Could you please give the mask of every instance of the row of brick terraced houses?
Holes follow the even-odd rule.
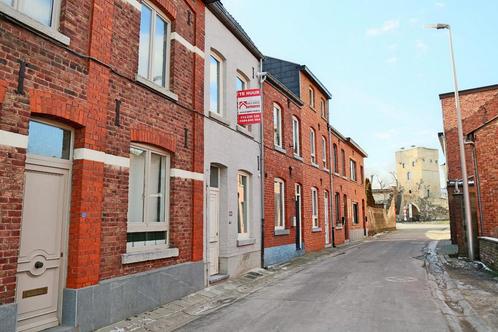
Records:
[[[68,330],[90,331],[179,298],[226,277],[234,277],[255,268],[282,263],[298,255],[367,236],[366,224],[363,161],[367,154],[350,138],[344,136],[329,124],[329,101],[332,95],[307,66],[264,56],[220,2],[187,0],[56,0],[50,1],[4,0],[0,2],[0,331],[38,331],[60,325]],[[236,91],[250,89],[263,90],[263,123],[243,126],[237,123]]]

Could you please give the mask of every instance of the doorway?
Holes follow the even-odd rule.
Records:
[[[23,203],[19,256],[17,268],[17,285],[16,300],[18,307],[17,327],[18,331],[38,331],[59,325],[61,318],[62,290],[65,284],[66,267],[65,256],[69,213],[72,136],[71,130],[48,122],[33,120],[29,122],[29,133],[27,154],[24,178],[25,183]]]
[[[302,211],[302,189],[301,185],[296,183],[295,186],[295,211],[296,225],[295,223],[296,229],[296,250],[302,250],[303,248],[302,222],[302,217],[301,219]]]
[[[324,194],[324,217],[325,237],[325,245],[330,245],[329,218],[329,195],[327,191],[325,191]]]
[[[208,244],[209,276],[219,274],[219,234],[220,212],[220,168],[215,166],[210,166],[210,181],[208,191],[208,207],[209,211],[208,216],[209,243]]]

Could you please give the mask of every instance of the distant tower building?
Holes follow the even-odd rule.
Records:
[[[401,205],[399,211],[399,216],[403,220],[408,221],[425,220],[441,218],[445,218],[447,211],[447,201],[441,191],[440,178],[439,151],[436,149],[413,146],[409,148],[403,148],[396,152],[396,175],[401,196]]]

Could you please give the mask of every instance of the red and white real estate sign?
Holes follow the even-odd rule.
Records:
[[[238,121],[238,125],[243,125],[256,124],[261,122],[261,94],[260,89],[250,89],[246,90],[237,91],[237,99]]]

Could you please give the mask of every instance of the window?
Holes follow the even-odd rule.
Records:
[[[3,3],[11,7],[19,12],[48,27],[56,29],[57,27],[61,0],[0,0],[0,3]]]
[[[274,103],[273,109],[274,121],[274,145],[278,147],[282,148],[283,144],[282,131],[282,112],[280,108],[280,107],[275,104]]]
[[[340,216],[340,195],[337,191],[335,194],[335,215],[336,225],[342,225],[341,219]]]
[[[352,222],[354,224],[358,224],[359,222],[359,208],[358,203],[354,202],[352,204],[353,219]]]
[[[294,155],[299,156],[301,156],[300,139],[300,124],[299,120],[295,117],[293,116],[292,120],[293,126],[293,149]]]
[[[415,167],[415,161],[412,162],[412,167]]]
[[[411,180],[411,172],[407,172],[407,180]]]
[[[326,103],[324,99],[322,98],[320,102],[320,110],[322,118],[326,118]]]
[[[355,161],[351,159],[350,162],[350,177],[352,181],[357,181],[357,174],[356,163]]]
[[[344,149],[341,149],[342,165],[342,175],[345,176],[346,176],[346,160],[345,153]]]
[[[326,170],[328,166],[327,159],[327,145],[326,138],[322,136],[322,158],[323,166]]]
[[[241,76],[242,75],[237,75],[236,80],[236,91],[240,91],[248,89],[247,88],[247,83],[246,79]]]
[[[34,121],[29,121],[29,135],[27,153],[47,157],[70,160],[71,142],[71,132],[67,130],[45,123]]]
[[[314,108],[315,106],[315,97],[313,88],[310,87],[309,90],[309,104],[311,108]]]
[[[139,145],[134,145],[130,149],[129,189],[128,198],[128,228],[127,249],[130,251],[141,250],[160,245],[166,246],[168,243],[168,226],[169,194],[170,158],[168,154],[154,149]]]
[[[312,213],[312,227],[315,228],[319,228],[318,211],[318,192],[317,188],[313,187],[312,189],[311,187]]]
[[[144,78],[163,88],[169,88],[169,72],[168,68],[169,60],[169,46],[170,24],[162,15],[151,6],[142,1],[141,10],[140,37],[139,48],[139,57],[138,72],[139,76]]]
[[[339,168],[338,153],[338,149],[336,144],[333,144],[334,166],[334,172],[337,173],[339,172]]]
[[[209,58],[210,60],[210,71],[209,84],[210,112],[212,112],[219,115],[223,115],[222,108],[222,59],[218,56],[212,53]]]
[[[349,223],[348,222],[348,205],[347,200],[348,202],[347,195],[344,194],[343,197],[343,224]]]
[[[238,231],[239,237],[248,237],[249,231],[248,233],[249,203],[250,196],[249,193],[249,175],[245,173],[239,172],[238,177],[238,189],[237,193],[238,199]]]
[[[283,180],[276,178],[274,181],[274,193],[275,215],[275,229],[285,229],[285,186]]]
[[[365,183],[364,182],[364,170],[363,166],[360,166],[360,170],[361,184]]]
[[[312,129],[310,129],[310,148],[311,162],[312,164],[316,164],[316,144],[315,131]]]

